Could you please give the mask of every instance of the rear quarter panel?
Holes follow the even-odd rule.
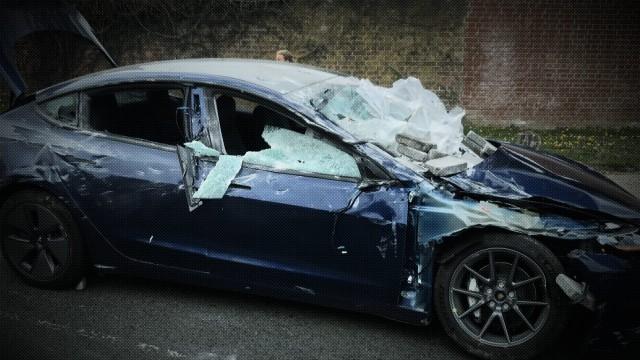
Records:
[[[37,105],[33,102],[11,110],[0,115],[0,201],[3,201],[14,192],[26,189],[38,189],[49,193],[55,196],[65,204],[76,220],[85,241],[85,248],[92,262],[116,266],[122,263],[123,258],[107,243],[91,224],[90,220],[85,216],[70,196],[61,178],[58,165],[61,157],[72,156],[78,146],[83,146],[71,140],[69,133],[79,130],[57,126],[45,119],[43,115],[37,110]]]

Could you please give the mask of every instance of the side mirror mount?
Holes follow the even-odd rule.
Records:
[[[396,180],[375,180],[365,179],[358,184],[358,189],[363,192],[372,191],[379,189],[381,187],[394,185],[398,183]]]

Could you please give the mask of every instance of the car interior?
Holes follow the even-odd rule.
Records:
[[[216,100],[222,136],[225,146],[226,153],[230,155],[243,156],[243,162],[279,171],[289,171],[298,174],[310,174],[337,177],[360,178],[361,173],[355,158],[329,141],[323,139],[321,135],[306,127],[301,125],[286,115],[264,105],[252,102],[242,98],[225,95],[219,95]]]
[[[176,110],[185,103],[183,89],[149,88],[147,89],[129,89],[89,94],[89,126],[94,130],[171,145],[175,145],[184,142],[184,127],[177,119]],[[270,148],[261,135],[266,125],[292,130],[303,134],[306,129],[287,117],[262,105],[245,99],[226,95],[217,95],[216,102],[221,131],[228,155],[243,155],[248,151],[258,151]]]
[[[292,130],[301,133],[305,133],[305,127],[299,125],[288,117],[266,107],[245,99],[234,97],[227,95],[219,95],[216,100],[221,129],[226,151],[230,155],[243,155],[248,151],[259,151],[270,148],[261,136],[266,126],[270,126]]]
[[[150,89],[122,90],[89,94],[89,126],[95,130],[108,132],[114,134],[173,145],[183,142],[183,134],[182,127],[177,120],[176,114],[177,108],[184,105],[184,92],[180,89],[149,88]]]

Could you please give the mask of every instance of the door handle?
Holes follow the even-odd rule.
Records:
[[[339,255],[348,255],[349,253],[346,247],[341,245],[342,246],[338,246],[336,249]]]

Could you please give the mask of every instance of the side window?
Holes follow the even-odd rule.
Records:
[[[250,104],[249,100],[225,95],[221,95],[216,98],[216,103],[224,146],[227,154],[232,155],[243,155],[243,162],[282,171],[290,171],[327,176],[360,178],[360,173],[356,160],[348,153],[340,149],[331,143],[320,138],[311,131],[299,125],[288,117],[259,104]],[[236,106],[242,103],[242,107]]]
[[[304,134],[284,128],[269,126],[265,126],[262,137],[270,148],[255,152],[247,152],[244,157],[245,162],[264,166],[279,170],[291,170],[304,173],[341,177],[360,178],[360,174],[357,163],[351,155],[339,149],[329,142],[314,137],[311,132]]]
[[[175,145],[183,142],[184,136],[184,130],[181,123],[176,117],[177,109],[184,104],[184,91],[180,88],[163,88],[154,87],[148,88],[125,89],[95,92],[87,94],[88,120],[88,125],[91,129],[108,133],[170,145]]]
[[[76,117],[78,105],[78,94],[73,94],[46,101],[40,104],[41,108],[48,116],[65,125],[76,126],[77,124],[77,117]]]

